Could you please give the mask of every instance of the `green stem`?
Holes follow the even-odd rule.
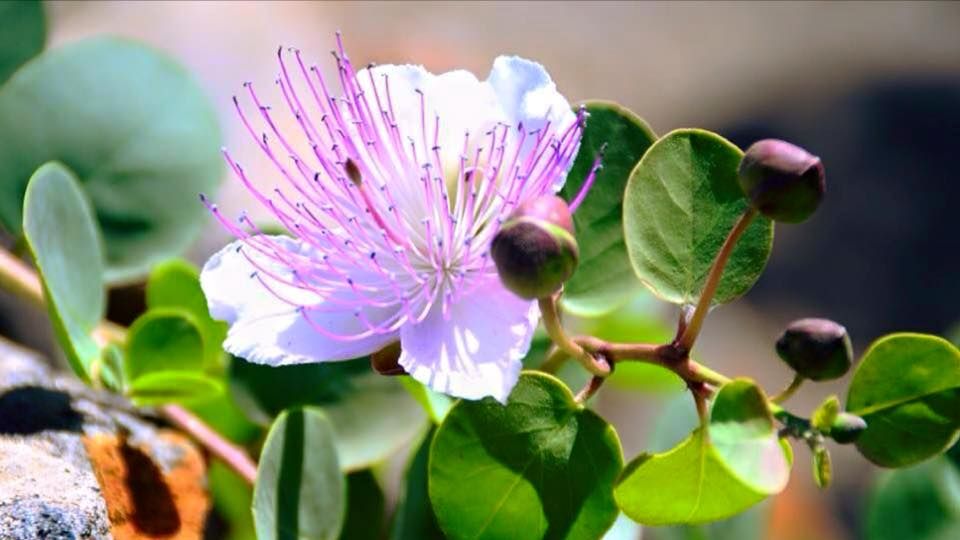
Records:
[[[539,305],[546,330],[551,339],[559,349],[577,360],[593,375],[604,377],[610,374],[610,367],[596,358],[567,335],[562,326],[556,304],[556,297],[539,298]]]
[[[570,356],[566,352],[555,346],[554,346],[549,350],[544,362],[540,365],[539,370],[548,373],[552,374],[556,373],[566,360],[568,360]]]
[[[794,395],[797,390],[801,387],[805,379],[801,375],[797,374],[789,384],[789,385],[772,397],[770,399],[771,402],[779,404],[784,402]]]
[[[677,340],[677,344],[680,349],[686,352],[690,351],[698,336],[719,284],[725,267],[739,239],[746,230],[758,212],[751,206],[740,217],[730,232],[716,256],[706,280],[698,302],[689,321],[685,326],[682,333]]]
[[[690,374],[685,379],[693,378],[695,380],[717,386],[721,386],[730,382],[732,379],[717,372],[699,363],[690,360],[687,365],[686,371]]]

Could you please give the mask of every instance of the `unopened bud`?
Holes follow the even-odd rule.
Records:
[[[838,443],[843,444],[849,444],[855,442],[862,432],[867,428],[867,424],[863,418],[853,414],[844,412],[839,414],[834,421],[829,433],[830,437]]]
[[[741,188],[756,209],[765,216],[776,221],[798,223],[807,219],[819,206],[825,191],[825,172],[820,159],[802,148],[784,141],[773,139],[757,141],[747,149],[739,167],[739,180]]]
[[[572,217],[566,202],[557,196],[550,195],[535,199],[521,205],[503,225],[494,238],[491,247],[491,254],[502,282],[510,290],[519,296],[528,299],[545,298],[557,292],[576,269],[579,253],[575,238]]]
[[[401,353],[401,343],[398,341],[389,344],[383,348],[371,354],[370,359],[372,368],[378,373],[382,375],[402,375],[406,374],[404,368],[399,364],[399,360]]]
[[[802,377],[816,381],[832,380],[842,376],[849,370],[852,362],[852,347],[845,328],[831,320],[810,318],[795,321],[790,324],[776,343],[777,353],[792,369]]]

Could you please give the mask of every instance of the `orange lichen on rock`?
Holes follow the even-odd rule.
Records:
[[[185,438],[172,432],[162,431],[160,437],[172,447],[182,450],[174,459],[164,459],[165,467],[159,465],[160,460],[150,455],[150,447],[131,443],[125,437],[105,434],[83,437],[84,444],[105,499],[112,534],[116,540],[141,539],[167,539],[190,540],[202,538],[205,520],[209,507],[209,500],[205,487],[205,466],[202,456]]]

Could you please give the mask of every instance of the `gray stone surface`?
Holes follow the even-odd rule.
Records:
[[[183,449],[156,436],[156,425],[136,411],[124,400],[110,393],[95,391],[69,376],[53,373],[36,354],[16,346],[0,338],[0,540],[71,539],[98,539],[111,537],[107,508],[82,440],[83,435],[126,433],[131,444],[147,446],[162,471],[167,472],[182,457]]]

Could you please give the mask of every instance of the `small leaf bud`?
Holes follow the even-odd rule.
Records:
[[[813,472],[815,482],[819,488],[826,489],[832,481],[832,467],[830,454],[826,448],[822,446],[818,446],[814,449],[813,456]]]
[[[829,433],[829,436],[839,444],[849,444],[854,442],[867,427],[867,425],[864,419],[854,414],[844,412],[839,414],[834,421]]]
[[[851,368],[853,352],[850,340],[844,327],[832,321],[825,319],[808,318],[791,322],[775,345],[777,353],[796,373],[805,378],[815,381],[833,380],[842,376]]]
[[[813,427],[822,433],[829,433],[833,424],[840,413],[840,402],[836,395],[832,395],[826,399],[816,408],[811,417],[811,423]]]
[[[522,298],[533,299],[548,297],[558,291],[566,280],[570,278],[577,266],[579,251],[575,238],[572,217],[566,202],[557,196],[549,195],[529,201],[520,206],[502,226],[494,238],[491,247],[491,254],[502,282],[507,288]]]
[[[741,188],[756,209],[765,216],[776,221],[791,223],[798,223],[807,219],[819,206],[825,191],[825,171],[820,159],[801,148],[785,141],[773,139],[765,139],[755,143],[747,149],[739,167],[739,180]]]

